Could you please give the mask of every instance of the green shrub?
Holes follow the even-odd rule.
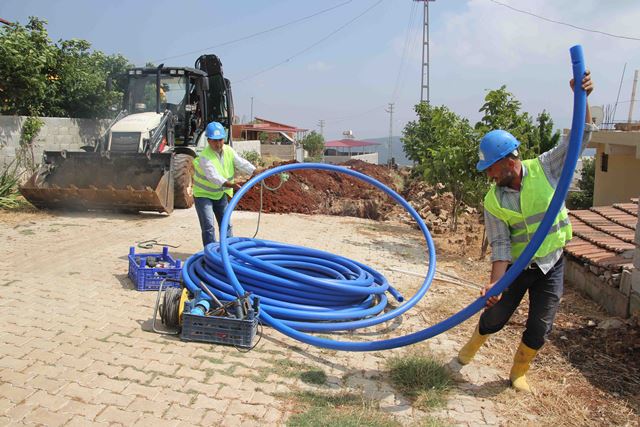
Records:
[[[241,158],[242,157],[257,167],[262,167],[266,166],[261,156],[257,151],[253,150],[249,151],[246,151],[241,154]]]

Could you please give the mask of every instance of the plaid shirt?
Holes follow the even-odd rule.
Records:
[[[491,262],[498,261],[512,261],[509,225],[488,212],[485,207],[484,212],[485,225],[487,237],[492,249]],[[538,157],[546,177],[554,189],[557,187],[569,145],[569,139],[568,134],[557,146],[542,154]],[[496,186],[496,196],[499,203],[504,208],[521,213],[520,198],[520,191],[507,187]],[[562,249],[559,249],[543,257],[535,258],[533,260],[545,274],[555,265],[562,255]],[[586,124],[580,151],[581,154],[591,138],[591,133],[598,129],[594,125]],[[528,171],[523,164],[522,169],[523,177],[527,175]]]

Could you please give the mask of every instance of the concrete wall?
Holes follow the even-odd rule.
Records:
[[[260,149],[261,154],[263,157],[266,156],[276,157],[282,160],[286,161],[295,160],[295,145],[279,145],[265,144],[261,144]]]
[[[261,155],[261,145],[259,140],[233,140],[233,147],[236,152],[241,155],[245,152],[254,151]]]
[[[607,172],[602,172],[602,155],[604,151],[602,145],[597,148],[595,171],[594,200],[594,206],[602,206],[611,205],[615,203],[628,203],[630,198],[635,197],[640,193],[640,159],[636,158],[635,154],[630,147],[621,147],[618,149],[612,146],[608,158],[608,168]],[[620,153],[621,149],[629,150],[628,154]]]
[[[36,138],[34,144],[34,152],[36,160],[40,161],[43,150],[79,150],[82,145],[92,145],[93,139],[99,136],[109,124],[109,120],[63,118],[57,118],[45,117],[43,126]],[[22,126],[27,117],[21,116],[0,116],[0,169],[5,167],[16,157],[16,150],[19,146]]]
[[[367,154],[348,156],[324,156],[324,162],[326,163],[337,164],[345,162],[354,159],[359,160],[373,164],[378,164],[378,153],[367,153]]]
[[[622,202],[628,202],[631,197],[636,197],[640,192],[640,132],[634,131],[627,132],[605,131],[600,131],[593,134],[589,147],[596,148],[596,153],[594,197],[594,206],[602,206]],[[602,171],[602,154],[608,154],[608,165],[607,172]]]

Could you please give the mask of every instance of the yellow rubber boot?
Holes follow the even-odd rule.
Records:
[[[510,373],[510,379],[512,387],[519,391],[532,392],[527,381],[526,374],[529,369],[531,362],[538,352],[521,342],[514,357],[514,361]]]
[[[481,335],[479,332],[479,326],[476,326],[472,336],[468,342],[461,348],[458,354],[458,360],[460,364],[465,365],[471,362],[476,353],[483,344],[485,343],[489,336],[489,334],[485,335]]]

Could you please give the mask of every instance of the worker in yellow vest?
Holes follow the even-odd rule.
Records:
[[[234,180],[237,171],[249,175],[253,174],[255,167],[248,161],[237,154],[230,146],[225,144],[227,133],[224,127],[219,122],[210,122],[205,131],[208,145],[194,160],[194,181],[193,192],[196,210],[202,231],[202,239],[204,247],[215,241],[214,215],[217,221],[219,230],[229,200],[233,195],[233,191],[239,189],[241,185]],[[232,236],[231,224],[229,224],[227,236]]]
[[[520,160],[517,149],[521,143],[511,134],[503,130],[494,130],[485,134],[480,143],[478,170],[484,171],[494,183],[484,198],[484,212],[486,233],[492,249],[492,265],[490,282],[481,292],[482,297],[500,279],[521,254],[544,217],[559,180],[568,148],[568,137],[550,150],[531,160]],[[563,206],[546,238],[535,254],[530,264],[501,295],[489,298],[472,337],[459,352],[458,359],[462,365],[468,364],[488,337],[502,329],[519,305],[526,292],[529,293],[529,309],[527,323],[510,372],[510,382],[514,389],[531,392],[526,376],[531,362],[544,343],[551,329],[563,292],[563,248],[573,235],[566,208]],[[586,146],[594,129],[588,104],[587,103],[585,132],[582,143],[582,150]],[[588,70],[580,83],[588,95],[593,91],[593,85]],[[572,89],[574,83],[572,78],[570,85]]]

